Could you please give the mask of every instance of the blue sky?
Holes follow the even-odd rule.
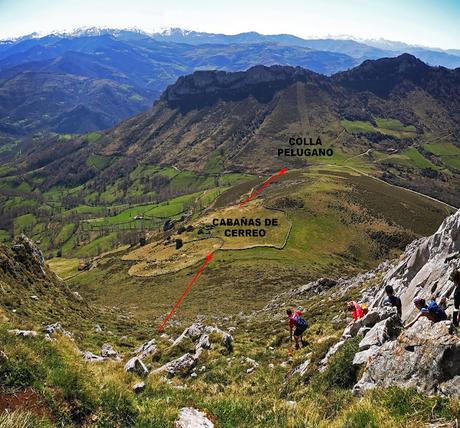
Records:
[[[56,30],[69,30],[80,27],[102,26],[119,28],[136,27],[149,31],[165,27],[178,27],[200,31],[233,34],[246,31],[257,31],[264,34],[287,33],[305,37],[323,37],[329,35],[352,35],[359,38],[382,38],[441,48],[460,48],[460,0],[276,0],[212,0],[70,0],[0,0],[0,39],[31,33],[35,31],[47,33]]]

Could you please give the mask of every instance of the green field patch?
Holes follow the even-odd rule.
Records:
[[[223,158],[219,150],[214,150],[211,154],[204,169],[206,170],[204,171],[211,173],[215,173],[222,172],[224,169],[224,165]]]
[[[143,101],[144,98],[138,94],[134,94],[129,97],[129,100],[133,101],[137,101],[138,102]]]
[[[428,151],[440,158],[444,164],[450,167],[460,170],[460,148],[450,143],[432,143],[428,144],[424,144],[423,148]]]
[[[15,235],[29,231],[31,231],[37,222],[37,219],[34,214],[26,214],[16,218],[14,222],[14,231]]]
[[[7,166],[0,166],[0,178],[3,177],[14,174],[15,170],[16,172],[15,168]]]
[[[0,242],[5,242],[9,241],[10,237],[8,230],[0,229]]]
[[[104,169],[111,163],[112,159],[111,157],[92,154],[87,158],[86,162],[87,166],[94,168],[98,170],[102,170]]]
[[[405,125],[401,123],[398,119],[390,119],[376,118],[375,121],[377,125],[377,127],[381,129],[393,131],[408,132],[416,132],[416,130],[415,126],[411,125]]]
[[[376,118],[375,121],[377,126],[375,127],[369,121],[359,121],[341,120],[341,124],[348,132],[355,133],[378,133],[393,136],[399,138],[403,138],[414,137],[416,129],[413,125],[403,125],[398,119],[388,119]]]
[[[66,217],[74,215],[86,215],[99,216],[103,215],[105,211],[103,207],[97,207],[85,205],[81,205],[79,206],[66,211],[62,216]]]
[[[355,133],[374,133],[375,129],[370,122],[366,121],[352,121],[344,119],[342,121],[341,119],[341,124],[348,132]]]
[[[46,261],[52,271],[58,275],[61,278],[65,280],[74,276],[78,273],[78,267],[80,263],[80,259],[76,258],[64,258],[58,257],[60,258],[53,258]]]
[[[73,234],[75,230],[75,224],[71,223],[64,225],[59,232],[54,241],[55,241],[55,245],[59,246],[70,239]]]
[[[170,178],[174,177],[176,175],[180,172],[176,169],[171,167],[165,167],[167,168],[163,168],[158,171],[157,172],[158,175],[164,176]]]
[[[73,255],[77,257],[93,257],[110,250],[114,248],[117,242],[117,234],[113,232],[107,235],[98,238],[92,241],[87,244],[80,247],[73,252]]]
[[[89,143],[92,144],[98,141],[102,136],[102,134],[98,132],[91,132],[85,135],[86,138]]]
[[[407,167],[413,167],[417,168],[422,169],[430,168],[434,170],[439,170],[440,168],[434,164],[429,160],[422,155],[416,148],[408,148],[398,153],[386,155],[382,153],[376,154],[379,152],[373,152],[373,155],[375,155],[377,160],[394,162],[403,165]]]
[[[38,206],[38,202],[31,200],[25,199],[19,196],[15,196],[13,197],[9,197],[3,205],[5,211],[13,210],[18,209],[32,209],[37,207]]]

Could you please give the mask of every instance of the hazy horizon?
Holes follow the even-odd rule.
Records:
[[[400,42],[412,45],[443,49],[460,49],[460,2],[453,0],[407,0],[403,2],[392,0],[381,2],[361,0],[331,0],[327,3],[308,0],[292,0],[281,5],[273,0],[254,0],[250,2],[235,0],[231,3],[205,0],[186,1],[178,0],[166,3],[146,0],[134,0],[127,2],[120,0],[101,0],[97,2],[86,0],[68,0],[64,2],[56,0],[0,0],[0,39],[11,39],[35,33],[48,34],[55,32],[71,32],[77,29],[97,27],[102,28],[127,29],[134,28],[150,33],[166,28],[179,28],[192,31],[233,35],[253,31],[262,34],[288,34],[303,38],[341,38],[345,36],[358,40],[383,40]]]

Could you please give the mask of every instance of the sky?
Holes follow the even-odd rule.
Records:
[[[265,34],[289,33],[303,38],[348,35],[363,39],[376,39],[381,38],[426,46],[444,48],[460,48],[460,0],[275,0],[160,0],[0,0],[0,39],[15,37],[35,32],[44,33],[69,30],[82,27],[139,28],[149,32],[167,27],[177,27],[198,31],[232,34],[248,31],[255,31]]]

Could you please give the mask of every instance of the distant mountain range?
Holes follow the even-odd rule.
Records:
[[[241,71],[256,65],[280,65],[299,66],[321,74],[329,75],[352,68],[367,59],[396,56],[403,51],[412,53],[429,64],[454,68],[460,66],[460,57],[457,51],[448,52],[393,43],[387,50],[352,40],[332,39],[305,40],[291,35],[263,35],[253,32],[234,35],[212,34],[176,29],[150,34],[137,30],[115,30],[92,28],[71,33],[53,34],[42,37],[32,35],[0,42],[0,143],[5,151],[18,138],[42,131],[52,131],[60,133],[81,133],[108,128],[126,118],[149,108],[165,88],[179,77],[203,69]]]

